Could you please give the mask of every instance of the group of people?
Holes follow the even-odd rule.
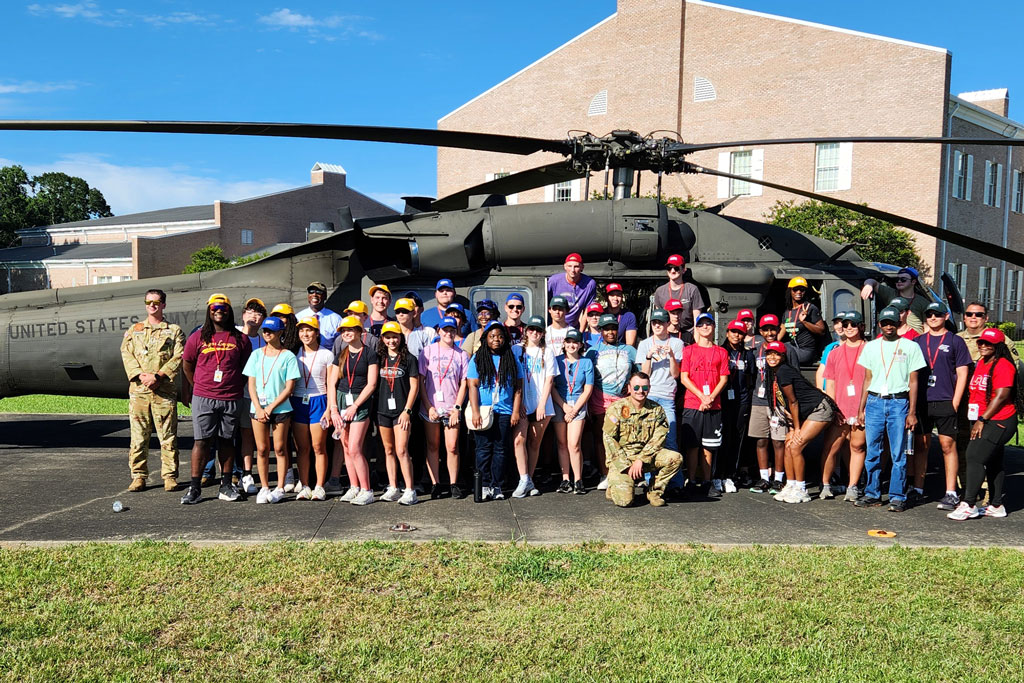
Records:
[[[410,506],[419,502],[411,442],[422,433],[430,498],[466,496],[459,478],[460,446],[469,431],[475,453],[475,499],[483,501],[540,494],[534,479],[551,426],[560,493],[585,494],[586,454],[590,453],[599,488],[618,506],[631,505],[638,488],[655,507],[673,493],[718,497],[745,488],[791,504],[809,502],[808,484],[821,483],[820,498],[843,496],[860,508],[882,505],[883,460],[891,461],[887,508],[897,513],[921,501],[930,436],[937,431],[945,468],[945,493],[937,505],[955,519],[1004,515],[1002,449],[1016,431],[1016,354],[998,329],[988,328],[984,305],[971,303],[960,335],[947,331],[944,305],[921,303],[911,297],[918,273],[901,271],[889,302],[876,317],[880,335],[866,342],[864,317],[857,311],[837,313],[832,322],[836,339],[821,356],[817,383],[805,379],[799,367],[814,362],[828,330],[802,276],[791,279],[782,316],[745,309],[725,325],[725,341],[715,342],[716,324],[679,254],[667,258],[667,282],[657,289],[645,339],[617,281],[603,285],[603,304],[579,254],[570,254],[547,285],[548,317],[528,316],[523,295],[512,291],[504,302],[504,321],[496,301],[484,299],[464,308],[450,279],[438,280],[431,310],[413,290],[393,302],[390,288],[380,283],[338,315],[326,308],[327,286],[310,282],[307,308],[297,313],[286,303],[269,309],[259,298],[246,300],[238,327],[227,295],[210,296],[203,325],[188,336],[164,319],[165,293],[154,289],[146,294],[147,319],[127,330],[121,350],[130,385],[132,491],[146,485],[146,452],[152,427],[159,433],[165,490],[177,488],[176,413],[179,368],[191,384],[194,442],[189,486],[180,502],[191,505],[201,499],[203,471],[215,451],[222,470],[218,498],[229,502],[256,493],[256,503],[278,503],[290,492],[298,500],[323,500],[334,490],[355,506],[381,500]],[[382,452],[388,485],[375,495],[368,454]],[[821,473],[806,473],[805,450],[821,434]],[[977,506],[981,482],[988,477],[989,505]],[[864,293],[886,297],[885,286],[869,280]],[[520,480],[506,487],[512,457]],[[270,451],[276,459],[276,481],[270,478]],[[342,465],[349,484],[342,493]]]

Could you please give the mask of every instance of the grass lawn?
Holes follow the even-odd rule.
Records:
[[[947,681],[1024,680],[1024,555],[1018,551],[843,548],[796,549],[783,547],[717,551],[702,548],[532,547],[508,544],[323,543],[201,548],[178,544],[89,545],[48,549],[0,549],[0,677],[10,680],[67,680],[236,679],[281,680],[474,679]]]
[[[103,415],[114,414],[127,415],[128,407],[128,399],[117,399],[37,394],[13,397],[0,399],[0,413],[66,414],[92,414]],[[191,414],[190,409],[178,403],[179,416]]]

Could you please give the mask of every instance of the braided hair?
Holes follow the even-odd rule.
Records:
[[[242,334],[236,327],[232,306],[226,306],[226,312],[222,322],[226,330],[235,340],[236,344],[240,345]],[[216,330],[216,328],[212,320],[210,306],[207,305],[204,322],[201,329],[200,337],[201,341],[207,344],[211,343]]]
[[[764,363],[766,373],[765,376],[765,387],[774,394],[774,404],[779,411],[778,406],[786,406],[786,400],[784,395],[776,382],[776,367],[773,367],[767,363],[767,357]],[[788,358],[788,354],[785,353],[776,355],[780,355],[780,365],[789,365]]]
[[[517,377],[517,361],[510,342],[509,332],[501,324],[485,329],[482,338],[482,342],[474,355],[473,360],[476,366],[481,385],[488,386],[494,383],[496,378],[499,386],[513,388]],[[493,330],[500,330],[502,337],[501,344],[494,354],[499,356],[499,367],[495,369],[492,357],[492,351],[487,343],[487,338]]]
[[[285,314],[280,313],[272,313],[271,316],[281,319],[284,324],[284,329],[281,336],[282,347],[297,354],[302,345],[301,341],[298,337],[297,324],[297,318],[294,313]]]

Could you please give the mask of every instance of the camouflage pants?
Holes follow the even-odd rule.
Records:
[[[650,491],[664,493],[668,483],[679,470],[682,465],[682,457],[679,452],[667,449],[661,449],[656,455],[652,465],[644,465],[643,471],[655,473]],[[625,470],[629,468],[627,462],[625,467],[620,467],[621,463],[610,464],[606,497],[620,507],[625,507],[632,504],[634,497],[634,481]]]
[[[129,399],[129,413],[131,440],[129,455],[129,464],[132,477],[148,477],[148,455],[151,435],[155,427],[161,450],[161,474],[162,478],[177,477],[179,456],[177,444],[177,396],[164,396],[150,391],[130,392]]]

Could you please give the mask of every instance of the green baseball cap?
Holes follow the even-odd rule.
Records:
[[[888,307],[892,307],[897,309],[901,313],[910,310],[910,303],[907,299],[900,297],[895,297],[889,302]]]
[[[526,328],[535,328],[544,331],[546,326],[544,319],[539,316],[531,316],[526,322]]]
[[[602,329],[609,326],[618,327],[618,320],[616,315],[612,314],[603,314],[599,319],[598,327]]]
[[[878,315],[878,322],[888,321],[897,324],[900,322],[900,312],[896,307],[888,306],[883,309]]]
[[[859,325],[864,323],[864,318],[861,312],[857,311],[849,311],[845,313],[845,320],[852,322]]]
[[[564,340],[571,340],[582,343],[583,339],[582,333],[576,329],[569,329],[566,333]]]
[[[564,297],[560,296],[555,296],[550,299],[549,304],[549,308],[561,308],[567,310],[569,307],[567,301]]]
[[[669,318],[668,314],[665,310],[661,309],[657,309],[652,312],[650,319],[652,321],[659,321],[666,324],[669,322]]]

